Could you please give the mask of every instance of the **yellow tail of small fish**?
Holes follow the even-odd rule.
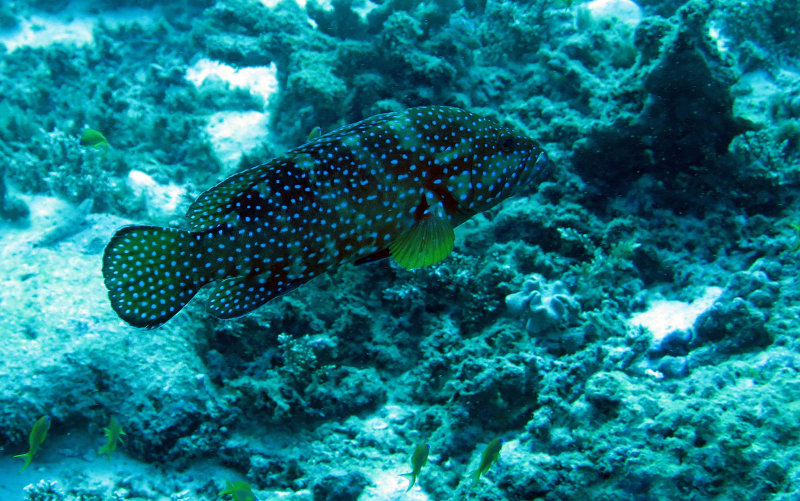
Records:
[[[30,452],[22,454],[16,455],[15,454],[14,458],[25,458],[25,462],[23,466],[20,471],[21,472],[25,470],[30,464],[33,458],[33,454]]]

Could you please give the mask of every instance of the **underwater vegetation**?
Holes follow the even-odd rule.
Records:
[[[596,2],[482,0],[276,3],[247,0],[187,2],[83,2],[80,6],[23,0],[0,5],[0,193],[0,322],[0,444],[6,455],[0,499],[48,500],[387,499],[796,499],[800,492],[798,312],[797,193],[800,183],[800,86],[796,4],[782,0],[618,0],[616,10],[602,10]],[[554,166],[539,180],[519,183],[512,175],[534,147]],[[414,110],[452,110],[454,122],[468,130],[449,137],[424,117],[409,127]],[[425,154],[431,183],[385,175],[415,155]],[[305,190],[310,164],[322,166],[348,193]],[[197,272],[168,257],[205,238],[217,245],[197,252]],[[240,80],[250,69],[275,84],[268,94]],[[110,280],[102,257],[109,240],[113,260],[130,267]],[[51,30],[58,23],[92,27],[77,41]],[[267,240],[229,232],[262,226],[272,210]],[[309,192],[330,214],[305,217]],[[248,290],[267,271],[277,277],[264,291]],[[485,179],[459,165],[457,159],[486,165]],[[361,163],[377,172],[353,184]],[[369,197],[399,204],[376,211]],[[219,73],[195,79],[202,68],[217,68]],[[168,284],[185,294],[176,305]],[[390,143],[369,144],[370,131]],[[476,116],[493,126],[475,130]],[[520,157],[499,159],[509,148]]]

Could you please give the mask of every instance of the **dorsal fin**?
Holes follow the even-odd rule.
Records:
[[[388,112],[342,128],[321,136],[278,157],[267,163],[250,168],[233,175],[201,194],[189,208],[186,215],[190,228],[194,231],[204,231],[216,228],[226,223],[232,223],[235,216],[253,215],[264,209],[264,204],[269,204],[272,195],[270,188],[275,184],[283,186],[282,180],[291,181],[292,186],[298,182],[312,182],[313,174],[297,166],[296,161],[312,159],[322,151],[327,151],[333,143],[338,143],[344,138],[352,138],[354,133],[364,133],[371,128],[382,125],[396,114]],[[275,199],[274,203],[281,202]]]
[[[281,159],[276,159],[271,162],[247,169],[227,179],[200,195],[190,207],[186,215],[190,228],[195,231],[204,231],[212,229],[225,223],[231,213],[238,212],[236,204],[244,202],[248,205],[237,207],[246,211],[255,211],[259,206],[257,202],[251,205],[248,201],[258,202],[252,198],[255,194],[264,202],[264,194],[252,188],[270,176],[276,164],[280,164]]]

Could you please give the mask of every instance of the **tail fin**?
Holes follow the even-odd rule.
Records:
[[[406,492],[410,491],[413,487],[415,483],[416,479],[416,477],[413,472],[408,472],[410,473],[400,474],[400,476],[405,477],[409,479],[409,485],[406,491]]]
[[[481,471],[480,468],[474,472],[470,475],[472,478],[472,482],[470,486],[470,489],[474,489],[478,484],[480,480],[481,475]]]
[[[30,464],[32,460],[33,456],[33,452],[29,452],[27,453],[22,454],[18,455],[15,455],[14,458],[24,458],[25,462],[23,466],[20,471],[21,472],[25,470]]]
[[[195,265],[196,260],[190,250],[200,238],[199,234],[173,229],[150,226],[128,226],[119,230],[105,248],[103,259],[103,276],[112,307],[123,320],[136,327],[154,328],[163,324],[184,307],[200,288],[211,280],[203,275],[202,267]]]

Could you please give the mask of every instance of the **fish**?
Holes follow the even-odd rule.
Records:
[[[420,444],[415,449],[411,458],[411,463],[412,471],[401,475],[402,476],[410,478],[411,480],[406,492],[410,491],[421,471],[427,462],[430,446],[427,444]]]
[[[307,142],[313,141],[315,139],[321,136],[322,135],[321,131],[321,127],[317,126],[311,130],[307,137]]]
[[[491,466],[493,464],[498,460],[500,451],[502,447],[503,442],[501,438],[494,438],[487,446],[484,450],[479,466],[471,475],[473,480],[470,488],[474,488],[479,481],[481,475],[487,472]]]
[[[471,112],[452,107],[428,106],[377,115],[326,133],[263,164],[236,173],[200,195],[187,210],[188,230],[136,224],[119,229],[104,249],[102,270],[111,306],[121,319],[134,327],[153,328],[162,325],[180,311],[200,289],[210,285],[207,310],[219,319],[235,318],[245,314],[317,277],[346,263],[362,264],[390,257],[407,270],[430,265],[442,260],[454,249],[454,228],[514,194],[520,187],[548,180],[553,170],[544,150],[536,141],[515,130]]]
[[[20,472],[24,471],[30,464],[34,456],[38,451],[41,444],[45,441],[47,433],[50,427],[50,418],[47,416],[42,416],[35,422],[29,435],[29,451],[26,453],[13,456],[16,458],[21,458],[25,460],[25,462]]]
[[[103,134],[95,129],[88,128],[83,131],[79,141],[81,145],[93,147],[95,149],[105,148],[105,153],[107,153],[110,145]]]
[[[219,493],[220,496],[231,495],[231,499],[234,501],[256,501],[255,495],[247,482],[239,480],[232,482],[229,480],[226,481],[226,488]]]
[[[797,236],[797,240],[790,250],[792,252],[797,252],[800,248],[800,223],[793,222],[789,222],[788,225],[792,227],[795,231]]]
[[[98,449],[98,455],[106,454],[108,459],[110,460],[111,454],[116,450],[118,443],[123,443],[122,436],[126,434],[117,421],[116,417],[112,416],[109,423],[108,427],[104,428],[104,432],[107,443]]]

